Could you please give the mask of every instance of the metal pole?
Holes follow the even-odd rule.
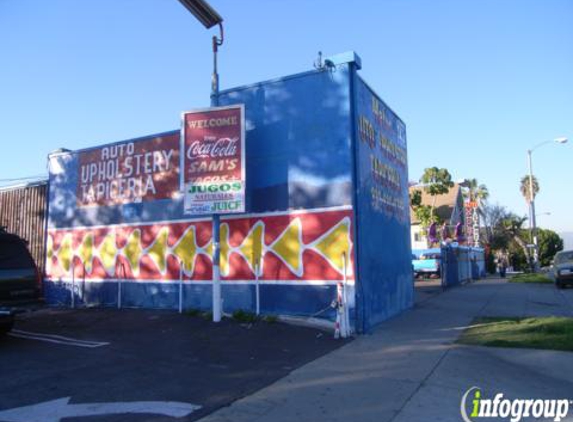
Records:
[[[183,305],[183,263],[184,262],[180,261],[180,265],[179,282],[179,305],[178,309],[180,314],[182,313]]]
[[[536,229],[536,225],[535,206],[534,199],[535,197],[533,187],[532,157],[532,150],[528,150],[528,159],[529,181],[529,188],[530,222],[530,235],[534,246],[533,249],[533,271],[536,272],[538,265],[538,250]]]
[[[220,322],[221,320],[222,309],[221,302],[221,293],[220,270],[220,217],[216,213],[213,217],[213,240],[214,244],[213,261],[213,282],[212,291],[213,301],[212,306],[213,322]]]
[[[469,246],[467,252],[467,260],[468,266],[467,264],[468,272],[467,281],[468,283],[471,282],[471,246]]]
[[[74,309],[75,307],[75,264],[73,258],[72,260],[72,279],[71,298],[71,308]]]
[[[217,214],[213,214],[213,244],[214,248],[213,253],[213,276],[212,297],[213,301],[212,306],[213,322],[220,322],[222,313],[221,283],[220,278],[220,216]],[[221,33],[221,39],[219,39],[214,35],[212,40],[213,52],[213,65],[211,97],[211,102],[213,106],[219,105],[218,97],[219,93],[219,77],[217,69],[217,58],[218,46],[222,44],[223,40],[223,28],[220,23],[219,26]]]
[[[81,299],[83,303],[83,305],[84,307],[86,303],[85,300],[85,290],[86,272],[86,267],[84,262],[82,261],[83,274],[82,285],[82,292]]]
[[[259,265],[255,263],[255,268],[256,296],[256,316],[260,315],[260,293],[259,272]]]
[[[121,309],[122,293],[122,282],[121,278],[118,277],[118,292],[117,305],[117,309]],[[120,263],[120,268],[124,268],[123,267]]]
[[[349,316],[349,310],[347,304],[347,286],[348,282],[347,267],[347,256],[344,251],[342,255],[343,259],[343,292],[342,296],[344,309],[343,307],[344,314],[343,312],[343,324],[344,328],[343,333],[343,337],[348,337],[351,333],[350,323]]]

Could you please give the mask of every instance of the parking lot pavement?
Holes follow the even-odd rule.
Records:
[[[341,346],[347,342],[334,340],[331,334],[309,328],[263,322],[244,324],[228,319],[216,324],[202,318],[180,315],[171,311],[94,309],[74,310],[46,309],[18,317],[15,334],[0,339],[0,419],[11,417],[16,421],[33,417],[18,415],[16,408],[62,399],[35,411],[44,413],[46,422],[58,421],[60,417],[71,417],[65,421],[170,421],[175,419],[164,414],[186,414],[185,406],[202,406],[185,417],[177,420],[195,420],[237,399],[248,395],[286,375],[296,368]],[[114,414],[122,406],[138,407],[138,413]],[[150,406],[158,411],[145,413]],[[177,402],[164,405],[158,402]]]

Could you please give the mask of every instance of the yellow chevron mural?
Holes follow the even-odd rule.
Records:
[[[168,274],[168,257],[172,256],[179,262],[186,277],[193,277],[196,272],[197,259],[201,255],[211,261],[213,245],[211,238],[203,245],[198,244],[197,223],[173,223],[186,226],[184,230],[176,231],[182,233],[175,241],[169,236],[175,233],[170,224],[160,225],[144,225],[132,228],[128,226],[121,227],[123,243],[121,248],[119,230],[111,228],[96,245],[94,232],[87,228],[74,231],[76,242],[73,242],[72,232],[68,230],[58,236],[58,243],[55,242],[55,230],[49,231],[47,248],[48,266],[54,261],[54,265],[48,267],[49,272],[57,266],[61,275],[71,275],[73,261],[82,263],[88,276],[92,272],[94,259],[98,258],[108,277],[125,277],[125,270],[117,268],[120,257],[128,263],[132,274],[135,278],[164,278],[177,279],[178,275]],[[308,243],[303,242],[303,220],[306,216],[293,216],[288,223],[271,242],[265,243],[265,236],[269,220],[265,217],[255,220],[246,234],[241,235],[233,230],[233,220],[223,222],[220,227],[221,243],[221,275],[228,278],[232,272],[230,265],[230,259],[233,254],[239,255],[252,274],[258,269],[258,275],[263,275],[265,266],[265,257],[271,254],[277,258],[297,277],[302,277],[305,271],[305,252],[311,250],[326,260],[331,267],[339,274],[343,272],[346,264],[347,275],[352,275],[352,231],[349,212],[344,212],[333,224],[319,232],[313,231],[313,240]],[[141,260],[147,256],[157,269],[145,269],[146,272],[157,272],[156,276],[142,273]],[[229,242],[233,234],[243,236],[241,244],[234,246]],[[142,240],[144,233],[150,241],[145,248]],[[81,235],[81,242],[76,241]]]

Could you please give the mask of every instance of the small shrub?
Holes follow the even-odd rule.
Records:
[[[240,309],[239,309],[235,311],[234,311],[232,315],[233,319],[239,322],[248,323],[252,323],[256,322],[259,318],[254,313]]]
[[[202,313],[202,311],[198,309],[193,308],[185,311],[185,315],[193,317],[197,317],[201,315]]]
[[[278,317],[274,315],[270,315],[263,317],[263,320],[268,323],[274,323],[278,322]]]

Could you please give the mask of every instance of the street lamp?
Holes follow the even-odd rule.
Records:
[[[218,25],[220,32],[220,37],[214,36],[212,40],[213,62],[213,67],[211,91],[211,96],[215,105],[218,105],[219,80],[217,68],[217,57],[218,47],[223,44],[224,39],[223,24],[222,26],[223,19],[216,10],[211,7],[206,0],[179,0],[182,5],[191,13],[208,29],[212,28],[213,26]]]
[[[207,29],[209,29],[214,26],[222,23],[223,19],[206,1],[202,0],[179,0],[181,4],[188,9],[188,11],[194,15]]]
[[[567,143],[568,139],[565,137],[560,137],[552,140],[545,141],[536,145],[527,151],[529,175],[529,202],[530,224],[530,234],[533,241],[534,248],[533,249],[534,254],[533,259],[534,271],[537,271],[538,265],[538,245],[536,229],[536,219],[533,186],[532,157],[532,152],[544,145],[551,143],[555,143],[562,144]]]
[[[211,102],[213,106],[218,106],[219,80],[217,66],[217,57],[218,47],[223,44],[223,18],[204,0],[179,0],[182,5],[191,13],[208,29],[216,25],[219,25],[220,34],[220,38],[214,35],[212,40],[213,62],[213,68],[211,90]],[[213,214],[213,277],[213,292],[212,296],[213,310],[213,322],[220,322],[222,314],[221,286],[220,279],[220,218],[219,214]]]

